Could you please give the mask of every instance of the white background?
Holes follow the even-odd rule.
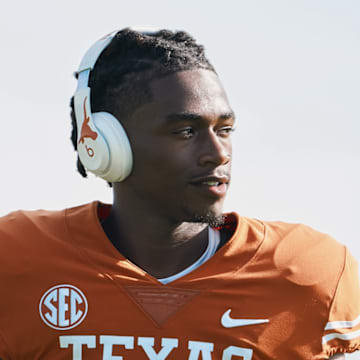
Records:
[[[232,185],[225,210],[236,210],[243,215],[269,220],[281,220],[306,223],[333,236],[347,245],[359,260],[360,256],[359,234],[360,194],[359,156],[360,152],[360,0],[229,0],[135,1],[107,0],[18,1],[14,0],[0,7],[1,64],[0,69],[1,139],[0,144],[1,160],[0,215],[19,208],[32,209],[38,208],[57,209],[98,199],[111,203],[111,191],[103,181],[94,178],[82,179],[75,169],[75,157],[70,141],[69,99],[77,85],[72,75],[86,49],[97,39],[110,31],[131,25],[144,25],[158,28],[185,29],[206,46],[208,55],[222,80],[238,119],[237,131],[234,135],[234,168]]]

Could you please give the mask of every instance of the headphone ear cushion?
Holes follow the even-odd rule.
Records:
[[[120,122],[112,114],[105,112],[98,112],[92,114],[93,121],[97,129],[105,141],[109,152],[109,165],[102,173],[97,175],[109,182],[119,182],[124,180],[131,172],[133,163],[133,159],[130,142],[124,129]]]

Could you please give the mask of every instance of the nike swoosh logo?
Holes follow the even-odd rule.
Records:
[[[270,321],[267,319],[234,319],[230,317],[230,315],[231,309],[229,309],[222,315],[221,322],[222,326],[226,328],[230,328],[237,327],[252,325],[259,324],[267,323]]]

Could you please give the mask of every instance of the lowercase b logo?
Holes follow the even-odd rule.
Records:
[[[90,118],[87,114],[86,109],[86,105],[87,97],[85,97],[83,104],[84,119],[82,125],[80,134],[80,138],[78,144],[82,143],[83,144],[84,144],[86,150],[89,157],[93,157],[94,155],[94,150],[86,144],[85,143],[85,138],[89,138],[95,141],[97,139],[98,135],[97,133],[90,128],[89,124]]]

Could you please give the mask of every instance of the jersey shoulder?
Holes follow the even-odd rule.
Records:
[[[265,230],[264,250],[263,254],[270,256],[276,269],[282,273],[285,278],[299,285],[308,286],[315,285],[324,287],[328,286],[329,296],[334,290],[345,266],[346,252],[346,247],[327,234],[318,231],[309,226],[302,224],[296,224],[281,222],[264,222]]]
[[[48,256],[55,253],[58,249],[71,246],[71,242],[66,223],[66,214],[71,211],[76,212],[77,207],[72,209],[58,210],[53,211],[41,210],[26,211],[22,210],[10,213],[5,216],[0,218],[0,263],[1,268],[10,270],[20,266],[20,264],[31,263],[36,258],[41,258],[41,256]]]
[[[47,233],[60,230],[63,224],[64,218],[64,210],[58,211],[34,210],[30,211],[18,210],[0,218],[0,246],[6,247],[11,241],[20,242],[24,242],[35,239],[39,233]]]

